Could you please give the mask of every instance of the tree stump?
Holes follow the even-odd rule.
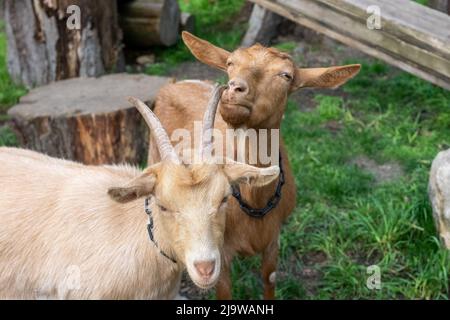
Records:
[[[179,35],[180,15],[180,10],[176,0],[134,0],[121,3],[119,7],[120,17],[120,24],[124,32],[124,40],[127,45],[141,48],[145,48],[156,45],[170,46],[176,43]]]
[[[82,76],[97,76],[120,69],[122,60],[122,34],[118,24],[116,1],[106,0],[49,0],[45,1],[17,0],[5,0],[5,13],[6,31],[8,39],[8,70],[15,82],[24,84],[28,87],[38,86],[59,80]]]
[[[148,130],[140,114],[127,100],[128,95],[137,97],[151,106],[155,96],[160,87],[172,80],[164,77],[153,77],[141,75],[115,74],[96,78],[79,78],[61,81],[45,86],[31,90],[27,95],[21,98],[20,103],[9,110],[24,147],[39,151],[56,157],[74,160],[87,164],[107,164],[122,163],[141,164],[146,158],[148,146]]]
[[[280,24],[285,19],[275,13],[274,13],[259,5],[255,4],[252,10],[247,31],[242,41],[241,45],[244,47],[248,47],[258,42],[263,45],[268,46],[272,40],[277,34],[277,29]]]

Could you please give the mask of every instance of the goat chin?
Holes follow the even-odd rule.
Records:
[[[236,127],[241,125],[247,122],[251,115],[251,109],[247,106],[235,104],[226,104],[222,103],[219,110],[222,117],[224,121]]]

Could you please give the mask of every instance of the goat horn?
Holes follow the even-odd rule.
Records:
[[[227,86],[223,85],[216,84],[213,90],[213,93],[208,103],[203,119],[202,142],[202,147],[201,151],[203,155],[207,155],[211,152],[213,141],[213,134],[212,130],[214,126],[215,117],[218,105],[223,92]]]
[[[178,157],[163,126],[159,120],[156,116],[148,107],[148,106],[138,99],[133,97],[129,97],[128,100],[131,104],[133,104],[140,113],[149,127],[154,137],[162,160],[169,160],[175,163],[180,164],[181,162]]]

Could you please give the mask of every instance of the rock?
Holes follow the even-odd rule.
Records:
[[[448,250],[450,247],[450,149],[440,152],[433,161],[431,168],[429,179],[429,186],[428,190],[430,201],[431,201],[436,228],[440,236],[441,240]]]
[[[160,87],[172,80],[168,78],[142,75],[115,74],[96,78],[78,78],[56,82],[32,90],[26,95],[20,99],[20,103],[9,110],[8,114],[11,116],[22,141],[22,146],[45,153],[52,156],[78,161],[87,164],[104,164],[123,163],[140,164],[147,158],[148,134],[148,129],[139,113],[127,100],[127,96],[135,96],[151,106]]]
[[[152,64],[155,62],[155,56],[152,54],[148,54],[150,55],[145,55],[139,56],[136,60],[137,64],[145,66],[145,65]]]

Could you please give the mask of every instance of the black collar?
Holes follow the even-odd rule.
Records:
[[[152,212],[149,206],[149,198],[145,198],[144,208],[149,218],[149,221],[147,227],[150,239],[159,250],[160,254],[162,255],[174,263],[178,262],[173,258],[168,255],[163,251],[159,248],[157,241],[154,239],[154,235],[153,231],[154,225],[152,214]]]
[[[279,166],[280,170],[279,179],[275,193],[268,201],[264,208],[253,208],[247,203],[243,200],[240,191],[239,186],[232,185],[232,194],[237,200],[241,208],[245,213],[251,217],[256,218],[262,218],[273,209],[277,206],[281,198],[281,189],[285,182],[285,178],[283,169],[282,164],[282,160],[281,151],[280,149],[279,156]]]

